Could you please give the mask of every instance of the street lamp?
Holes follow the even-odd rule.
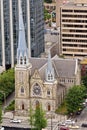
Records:
[[[53,129],[53,123],[52,125],[53,121],[53,112],[51,112],[51,130]]]
[[[52,130],[52,112],[51,114],[51,130]]]
[[[58,129],[59,130],[60,129],[59,125],[59,123],[57,127]]]

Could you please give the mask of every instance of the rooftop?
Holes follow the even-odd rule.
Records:
[[[83,10],[86,9],[87,11],[87,2],[85,3],[78,3],[70,2],[68,3],[67,3],[61,6],[62,7],[67,8],[65,7],[69,8],[73,8],[76,7],[80,9],[83,9]],[[83,7],[84,7],[85,8],[83,8]]]

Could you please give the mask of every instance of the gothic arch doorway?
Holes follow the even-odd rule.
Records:
[[[37,109],[40,105],[39,101],[36,101],[36,107]]]
[[[49,103],[48,102],[47,110],[50,111],[51,109],[51,107]]]
[[[24,110],[24,103],[22,103],[22,110]]]

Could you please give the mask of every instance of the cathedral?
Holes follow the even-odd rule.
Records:
[[[50,51],[48,51],[48,58],[31,58],[29,57],[27,45],[26,46],[25,32],[22,14],[22,10],[20,7],[19,26],[19,35],[17,53],[17,63],[15,67],[15,114],[18,116],[28,116],[28,115],[30,107],[31,105],[34,110],[39,103],[40,106],[41,104],[43,109],[48,115],[52,112],[56,112],[54,111],[60,106],[64,99],[66,93],[68,89],[74,85],[79,85],[80,83],[80,71],[78,63],[79,62],[75,59],[60,59],[56,54],[52,59]]]

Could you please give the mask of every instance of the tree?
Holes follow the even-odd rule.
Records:
[[[45,8],[44,10],[44,19],[45,21],[51,19],[51,14],[49,14],[49,13]]]
[[[52,0],[44,0],[44,2],[48,3],[52,3]]]
[[[86,87],[86,92],[87,90],[87,75],[86,75],[82,77],[82,82],[85,87]]]
[[[72,86],[74,87],[70,88],[67,94],[65,99],[66,101],[66,105],[68,113],[69,114],[73,113],[74,114],[82,107],[82,103],[86,93],[85,92],[85,87],[83,86]]]
[[[3,101],[4,99],[4,95],[2,94],[5,93],[6,98],[8,96],[14,91],[15,87],[15,80],[14,69],[10,69],[4,72],[0,75],[0,91],[4,91],[2,92],[4,93],[0,93],[0,101]]]
[[[29,122],[31,126],[31,130],[32,130],[32,128],[34,125],[34,115],[33,111],[32,106],[30,106],[29,113]]]
[[[44,129],[47,125],[47,121],[45,117],[45,112],[41,109],[43,108],[39,106],[37,107],[36,108],[34,115],[34,119],[35,117],[34,121],[34,125],[37,130],[42,130],[43,127]]]
[[[2,122],[2,105],[0,105],[0,125]]]

